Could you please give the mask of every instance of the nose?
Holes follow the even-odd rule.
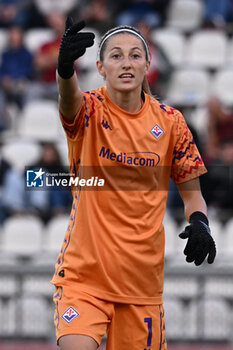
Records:
[[[131,59],[130,61],[129,57],[124,57],[124,59],[122,63],[122,68],[127,69],[131,68]]]

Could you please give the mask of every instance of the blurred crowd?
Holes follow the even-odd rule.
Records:
[[[89,27],[101,34],[116,25],[132,25],[138,28],[145,37],[149,45],[151,56],[151,65],[148,77],[151,90],[157,98],[163,100],[174,68],[169,58],[160,45],[153,40],[152,32],[166,25],[167,12],[172,0],[119,0],[115,2],[108,0],[0,0],[0,31],[7,31],[7,43],[0,43],[0,147],[4,142],[3,134],[12,127],[11,111],[12,105],[17,117],[29,102],[40,99],[49,99],[57,101],[56,70],[57,60],[60,42],[65,26],[66,15],[72,15],[75,22],[83,18]],[[209,206],[217,210],[222,219],[222,212],[227,213],[224,217],[227,221],[232,215],[233,209],[232,176],[231,171],[233,163],[233,107],[225,106],[213,95],[206,106],[207,130],[207,139],[203,142],[200,138],[199,131],[190,126],[205,162],[209,170],[208,174],[203,176],[201,183],[203,192]],[[39,215],[44,221],[48,221],[52,216],[62,212],[68,213],[71,203],[71,194],[63,191],[24,192],[25,173],[20,173],[0,154],[0,223],[13,214],[30,212]],[[221,30],[228,27],[233,21],[233,0],[203,0],[205,8],[202,24],[202,28],[214,28]],[[32,167],[42,167],[51,171],[63,166],[57,150],[54,143],[50,142],[41,144],[43,150],[41,158],[36,164],[31,164]],[[25,36],[31,29],[49,29],[48,38],[35,50],[25,44]],[[178,195],[171,184],[171,194],[168,201],[168,206],[171,211],[177,209],[180,200]],[[82,80],[87,72],[77,63],[77,68]]]

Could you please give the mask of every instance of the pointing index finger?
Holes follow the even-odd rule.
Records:
[[[68,30],[73,24],[73,20],[71,16],[68,16],[66,19],[65,30]]]
[[[75,25],[71,25],[73,26],[69,28],[69,33],[73,34],[78,32],[84,28],[86,24],[85,21],[84,22],[83,20],[79,22],[74,24]]]

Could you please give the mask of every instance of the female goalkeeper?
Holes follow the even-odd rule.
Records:
[[[84,26],[84,21],[74,24],[69,16],[66,25],[66,30],[61,43],[58,62],[57,77],[59,92],[59,106],[62,123],[67,137],[71,170],[80,178],[91,169],[95,178],[97,173],[102,175],[106,188],[87,188],[80,186],[73,188],[73,203],[68,227],[61,251],[58,257],[52,282],[56,287],[54,301],[56,306],[55,321],[57,332],[57,341],[61,350],[96,350],[103,336],[107,333],[107,350],[132,350],[166,349],[163,303],[164,237],[163,219],[165,211],[169,180],[170,176],[177,185],[184,204],[185,216],[189,224],[179,236],[188,239],[184,252],[187,261],[199,265],[207,258],[208,263],[213,263],[216,253],[215,244],[210,234],[208,223],[206,205],[200,190],[198,177],[206,171],[191,134],[180,112],[161,103],[150,95],[146,81],[146,77],[150,64],[150,56],[147,44],[143,36],[134,28],[128,26],[115,28],[106,33],[99,44],[98,70],[107,85],[93,91],[83,93],[79,87],[73,64],[76,59],[84,54],[87,48],[93,45],[94,35],[88,32],[79,32]]]

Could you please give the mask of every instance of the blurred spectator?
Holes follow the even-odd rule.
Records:
[[[113,15],[109,1],[105,0],[90,0],[82,9],[80,16],[80,18],[84,19],[86,21],[87,25],[94,28],[98,31],[103,34],[104,33],[112,27],[113,21]]]
[[[43,17],[37,9],[33,1],[29,0],[0,0],[0,27],[7,28],[11,27],[12,25],[21,27],[25,29],[39,26],[44,26],[45,24]]]
[[[10,125],[10,121],[7,110],[6,105],[6,103],[3,90],[2,89],[0,85],[0,132],[6,130]]]
[[[3,187],[5,183],[7,174],[10,168],[10,164],[3,159],[0,154],[0,225],[4,222],[6,215],[6,213],[4,205],[2,199],[2,195]]]
[[[27,91],[29,82],[32,76],[32,56],[30,52],[25,48],[23,40],[23,30],[19,27],[12,27],[9,31],[9,41],[8,48],[3,52],[2,57],[0,69],[0,84],[3,91],[3,95],[7,102],[14,103],[20,108],[22,108],[24,104],[25,94]]]
[[[4,181],[5,176],[7,172],[10,167],[10,164],[5,160],[1,157],[1,154],[0,157],[0,187],[1,189]]]
[[[25,189],[25,185],[24,176],[22,172],[16,168],[10,167],[7,171],[3,181],[2,190],[2,205],[4,214],[4,218],[12,215],[25,213],[27,209],[27,201]]]
[[[167,56],[164,51],[160,45],[154,43],[152,39],[152,29],[150,25],[145,21],[139,21],[136,25],[147,41],[149,48],[151,56],[151,63],[149,71],[147,77],[152,93],[162,98],[164,94],[164,90],[170,78],[172,70],[172,66]]]
[[[233,0],[205,0],[206,4],[205,9],[205,16],[204,20],[205,22],[205,26],[222,27],[220,28],[225,27],[226,24],[233,21]]]
[[[17,17],[19,16],[20,8],[24,2],[23,0],[0,0],[0,27],[2,27],[6,28],[10,26],[11,26],[17,22]]]
[[[140,21],[145,21],[149,26],[154,28],[162,25],[167,6],[168,6],[169,0],[132,0],[127,3],[127,7],[117,15],[116,22],[117,25],[133,25]]]
[[[212,97],[207,104],[208,110],[208,134],[204,152],[204,159],[208,169],[208,173],[201,177],[201,181],[203,194],[208,205],[218,211],[215,215],[219,215],[219,219],[224,221],[233,215],[233,181],[232,177],[233,163],[233,109],[225,107],[218,98]]]
[[[59,187],[51,187],[44,190],[34,190],[28,191],[28,206],[34,208],[44,221],[47,222],[52,216],[60,213],[64,213],[68,212],[71,204],[71,192],[68,187],[67,190]],[[46,173],[55,174],[68,173],[68,169],[63,166],[58,151],[53,143],[47,143],[43,145],[43,149],[41,159],[37,163],[32,165],[29,169],[38,169],[42,168]],[[56,179],[60,178],[56,175]]]
[[[209,101],[207,106],[208,108],[208,137],[205,152],[206,161],[208,162],[216,159],[216,155],[218,154],[219,149],[221,149],[223,143],[227,140],[233,140],[233,108],[226,109],[217,97],[212,97]]]
[[[231,139],[226,139],[221,143],[221,147],[218,148],[214,158],[209,162],[208,167],[208,173],[203,176],[202,182],[203,194],[207,202],[208,206],[215,209],[216,213],[219,217],[220,220],[224,222],[233,217],[233,176],[232,178],[233,170],[233,138],[229,138]]]
[[[57,100],[58,95],[56,81],[56,73],[57,61],[59,50],[61,38],[63,34],[65,29],[65,25],[66,15],[58,12],[54,12],[46,15],[47,22],[50,28],[54,31],[56,36],[55,39],[44,44],[42,46],[35,54],[34,59],[34,66],[36,73],[36,81],[31,87],[27,97],[30,102],[32,99],[49,98]]]

